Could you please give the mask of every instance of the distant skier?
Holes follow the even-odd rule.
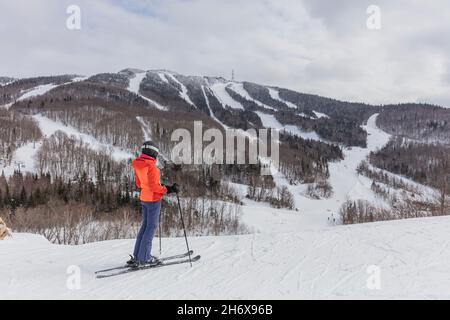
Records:
[[[127,263],[132,266],[138,266],[153,263],[158,263],[158,259],[151,255],[152,241],[158,224],[160,213],[162,197],[166,194],[177,193],[179,189],[176,183],[171,186],[165,186],[160,183],[160,171],[156,164],[159,151],[158,147],[151,141],[146,141],[142,147],[142,154],[134,160],[132,164],[135,171],[137,187],[141,189],[140,197],[142,210],[143,221],[137,237],[133,255]]]

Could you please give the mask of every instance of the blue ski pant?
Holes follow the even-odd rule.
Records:
[[[134,250],[134,256],[138,261],[142,262],[146,262],[150,260],[151,256],[152,245],[152,241],[158,226],[160,214],[161,205],[161,201],[153,202],[145,202],[141,202],[143,220],[139,232],[137,236],[136,242]]]

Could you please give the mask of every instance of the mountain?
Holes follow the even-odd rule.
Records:
[[[415,217],[442,214],[446,209],[447,182],[442,177],[446,177],[450,126],[450,109],[423,104],[406,104],[381,106],[341,101],[279,87],[207,76],[190,76],[167,70],[144,70],[128,68],[115,73],[103,73],[90,76],[64,75],[19,79],[0,87],[0,123],[0,165],[5,176],[3,180],[3,195],[12,186],[17,197],[37,203],[35,192],[40,196],[43,186],[50,189],[57,179],[67,187],[67,194],[53,192],[54,199],[84,201],[101,212],[115,210],[131,200],[122,196],[135,191],[133,177],[128,161],[144,140],[153,139],[168,158],[175,144],[170,137],[175,130],[182,128],[193,134],[193,121],[202,121],[204,130],[212,127],[222,131],[231,128],[246,130],[266,127],[280,129],[280,173],[260,176],[260,168],[265,166],[263,158],[256,164],[233,165],[219,164],[205,168],[192,165],[179,168],[179,172],[163,172],[168,178],[189,185],[190,196],[202,199],[208,196],[215,200],[240,204],[242,195],[257,201],[270,203],[274,207],[312,212],[320,208],[335,216],[341,214],[346,223],[409,217],[406,212],[414,212]],[[94,187],[103,188],[115,199],[114,205],[108,205],[102,194],[89,192]],[[7,180],[18,172],[38,174],[40,178],[23,177],[20,182]],[[70,187],[74,180],[86,189],[82,197]],[[249,189],[238,197],[233,190],[238,184]],[[420,150],[430,150],[414,161]],[[234,184],[228,189],[223,189],[223,183]],[[368,202],[346,203],[363,199]],[[347,218],[358,214],[358,220]],[[388,144],[390,137],[397,142]],[[25,179],[31,179],[33,188]]]
[[[447,282],[440,276],[448,267],[446,247],[448,218],[435,216],[450,215],[450,163],[450,110],[428,104],[374,105],[341,101],[274,86],[229,80],[219,77],[189,76],[166,70],[123,69],[119,72],[103,73],[90,76],[64,75],[17,79],[0,86],[0,215],[14,231],[13,238],[0,242],[0,255],[9,257],[0,267],[0,285],[8,289],[0,292],[0,298],[36,297],[85,298],[167,297],[172,298],[390,298],[446,297]],[[93,271],[121,264],[131,249],[140,223],[138,191],[130,163],[143,141],[151,139],[159,145],[163,155],[160,164],[163,182],[167,184],[176,182],[182,186],[180,199],[191,247],[203,257],[191,270],[188,265],[174,266],[108,280],[101,289]],[[259,157],[256,164],[246,164],[179,165],[170,162],[175,144],[171,137],[177,129],[184,129],[194,136],[194,121],[202,121],[203,130],[214,128],[222,132],[232,128],[239,130],[273,128],[280,130],[279,171],[265,157]],[[162,207],[161,231],[163,238],[163,256],[184,251],[183,231],[179,222],[178,202],[172,197],[165,197]],[[81,290],[66,290],[67,271],[81,271],[83,282]],[[382,270],[381,290],[368,290],[367,279],[375,266]],[[246,152],[232,145],[233,152],[246,156]],[[144,279],[150,279],[154,286],[142,285]],[[263,168],[270,169],[270,175],[260,175]],[[48,242],[73,246],[53,246]],[[396,219],[412,219],[407,221],[386,221]],[[180,276],[186,281],[179,285]],[[207,138],[202,147],[209,146]]]

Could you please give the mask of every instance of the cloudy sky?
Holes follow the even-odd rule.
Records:
[[[190,75],[205,75],[231,77],[231,69],[235,70],[236,79],[291,88],[295,90],[348,100],[372,103],[410,102],[427,102],[450,106],[450,4],[449,0],[370,0],[346,0],[338,1],[316,0],[60,0],[0,0],[0,75],[19,77],[67,73],[87,75],[100,72],[115,72],[127,67],[147,69],[167,69]],[[69,16],[66,12],[69,5],[78,5],[81,10],[81,30],[69,30],[65,24]],[[372,30],[367,27],[368,5],[377,5],[381,10],[381,30]]]

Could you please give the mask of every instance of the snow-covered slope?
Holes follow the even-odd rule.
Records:
[[[140,94],[140,85],[143,80],[146,76],[146,72],[138,72],[140,73],[135,73],[135,76],[129,80],[129,85],[128,90],[138,95],[145,100],[149,102],[157,108],[161,110],[167,110],[167,108],[156,102]]]
[[[263,108],[271,110],[275,110],[276,109],[263,103],[262,102],[251,97],[249,93],[245,90],[244,86],[242,83],[238,83],[234,82],[229,84],[231,90],[232,90],[247,100],[252,101],[258,105],[259,106]]]
[[[41,85],[34,88],[28,91],[22,95],[17,100],[19,101],[29,99],[29,98],[45,94],[45,93],[58,86],[59,85],[52,84],[49,84],[45,85]]]
[[[284,104],[293,109],[297,109],[297,106],[294,104],[288,101],[282,99],[279,95],[279,91],[273,88],[268,87],[269,93],[272,99],[274,99],[284,103]]]
[[[14,234],[12,238],[0,242],[0,256],[8,259],[0,259],[0,299],[34,298],[41,299],[53,298],[60,299],[277,299],[349,299],[382,298],[411,299],[450,298],[449,287],[450,250],[447,250],[450,227],[450,217],[441,217],[335,227],[286,233],[264,233],[239,236],[191,238],[191,247],[203,257],[192,269],[187,265],[173,266],[105,279],[96,279],[94,275],[95,270],[116,265],[126,258],[126,254],[132,250],[134,240],[120,240],[95,243],[79,246],[64,246],[52,245],[40,236],[27,234]],[[163,253],[167,255],[184,251],[184,238],[163,239]],[[370,285],[370,271],[379,268],[379,289]],[[70,285],[74,270],[80,270],[80,289]]]
[[[215,116],[213,111],[211,107],[210,106],[209,100],[205,90],[208,90],[202,85],[201,87],[203,96],[205,100],[206,105],[209,111],[211,118],[221,125],[223,128],[228,129],[230,128],[227,126]]]
[[[279,172],[273,172],[275,182],[279,186],[286,185],[294,197],[296,206],[300,211],[307,224],[311,221],[316,225],[326,226],[328,223],[328,218],[336,218],[340,207],[346,200],[355,200],[360,199],[370,201],[381,206],[385,205],[383,201],[374,195],[371,189],[371,180],[357,174],[356,169],[360,162],[365,159],[370,152],[382,147],[388,142],[390,136],[376,126],[376,119],[379,114],[375,114],[369,118],[366,126],[362,126],[368,133],[367,148],[356,147],[344,149],[344,160],[330,163],[329,168],[330,174],[329,181],[333,189],[333,194],[330,198],[317,200],[304,196],[306,185],[290,185],[284,176]]]
[[[37,114],[32,117],[37,123],[43,135],[47,138],[54,134],[57,131],[61,131],[69,136],[87,143],[91,149],[99,151],[107,151],[111,154],[113,159],[119,161],[133,157],[132,152],[98,141],[95,137],[81,132],[75,128],[56,121],[54,121],[40,114]],[[6,177],[13,175],[14,171],[19,169],[23,172],[27,172],[36,173],[36,161],[35,156],[42,144],[42,141],[37,141],[26,144],[14,151],[11,163],[7,165],[3,164],[0,164],[0,173],[3,171]]]
[[[213,93],[222,105],[224,107],[228,106],[229,107],[235,109],[239,109],[243,110],[244,108],[241,103],[240,103],[232,98],[228,93],[225,88],[231,84],[224,82],[218,81],[210,85],[210,89],[211,89]]]
[[[294,125],[283,125],[276,119],[274,115],[258,111],[254,112],[259,116],[261,120],[264,127],[269,128],[284,130],[289,133],[300,137],[305,139],[309,139],[319,141],[324,141],[317,134],[316,132],[312,131],[308,132],[300,130],[300,128]]]
[[[6,177],[8,177],[14,174],[14,171],[28,172],[32,173],[36,172],[35,161],[35,156],[41,145],[41,142],[35,142],[37,143],[31,142],[33,143],[28,143],[17,149],[14,153],[10,164],[6,165],[2,163],[0,166],[0,172],[4,173]]]
[[[195,107],[195,105],[190,98],[188,94],[188,91],[185,85],[180,82],[172,73],[166,72],[162,75],[159,72],[160,77],[168,77],[177,84],[181,89],[180,93],[179,93],[181,98],[182,98],[189,104]]]
[[[102,150],[107,151],[111,154],[114,159],[119,160],[128,159],[133,156],[131,152],[122,149],[99,141],[94,137],[90,135],[82,133],[75,128],[70,126],[65,125],[59,122],[54,121],[44,116],[39,114],[32,116],[37,122],[44,136],[49,137],[57,131],[61,131],[68,135],[73,137],[78,140],[82,140],[86,143],[94,150]]]

